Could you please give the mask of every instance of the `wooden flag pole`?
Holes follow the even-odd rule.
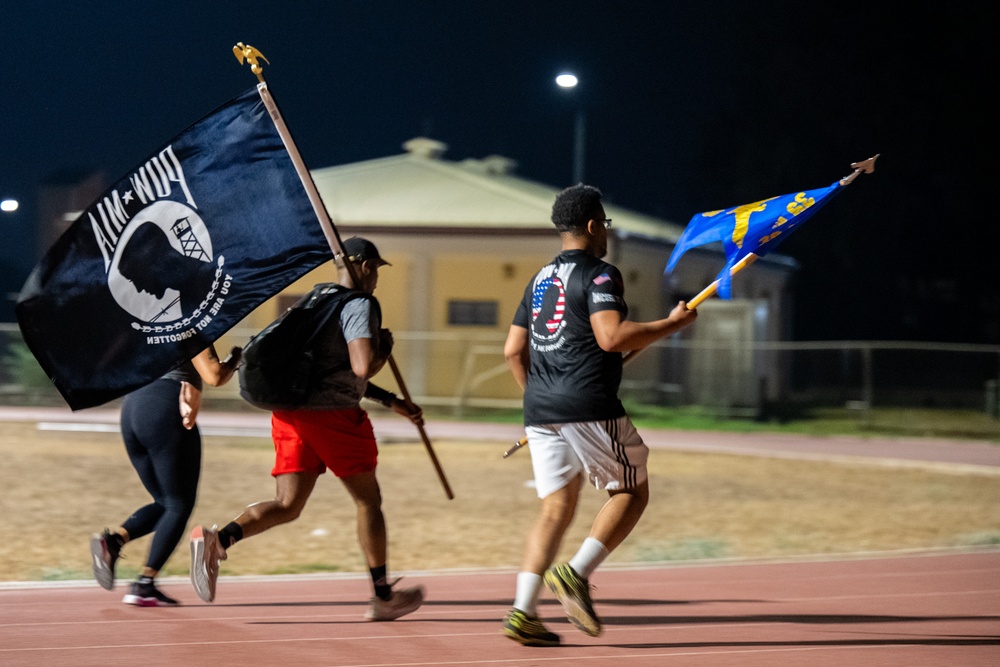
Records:
[[[251,70],[258,78],[258,91],[280,135],[304,187],[330,247],[335,255],[346,255],[339,233],[332,221],[309,171],[301,157],[276,104],[270,95],[263,77],[263,71],[259,61],[269,62],[258,50],[251,46],[238,43],[232,50],[241,64],[248,61],[251,65]],[[454,495],[423,426],[416,424],[419,434],[430,457],[448,499],[453,499]],[[414,405],[395,360],[390,353],[387,360],[407,407],[413,409]],[[349,260],[344,262],[354,285],[360,284],[353,265]]]
[[[693,310],[705,300],[718,292],[719,280],[715,280],[687,303],[688,310]],[[750,253],[742,259],[730,269],[730,276],[734,276],[739,272],[757,260],[758,256],[754,253]]]

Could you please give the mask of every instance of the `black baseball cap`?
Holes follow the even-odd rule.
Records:
[[[359,237],[352,237],[343,242],[343,248],[349,260],[354,263],[360,263],[367,260],[375,260],[378,266],[392,265],[382,259],[375,245],[366,239]]]

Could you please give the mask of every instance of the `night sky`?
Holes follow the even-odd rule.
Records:
[[[572,180],[573,118],[580,104],[586,119],[586,178],[612,202],[684,225],[693,214],[829,184],[850,172],[850,163],[881,153],[875,174],[862,177],[785,242],[780,251],[797,259],[795,339],[802,340],[871,339],[1000,343],[1000,300],[995,256],[1000,238],[995,193],[997,34],[988,3],[908,1],[853,3],[758,2],[369,0],[348,2],[230,3],[200,2],[7,3],[0,33],[0,198],[17,197],[23,206],[16,214],[0,214],[0,292],[17,292],[36,258],[31,231],[37,186],[60,169],[96,168],[113,181],[195,120],[257,82],[230,52],[236,41],[255,45],[270,61],[264,72],[308,166],[316,168],[398,154],[404,141],[422,134],[447,143],[449,160],[500,154],[518,160],[520,175],[561,188]],[[573,70],[583,83],[570,95],[552,81],[562,70]],[[13,320],[11,303],[0,304],[0,320]]]

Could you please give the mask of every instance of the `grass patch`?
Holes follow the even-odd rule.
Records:
[[[986,440],[1000,444],[1000,421],[981,411],[967,409],[876,407],[867,410],[851,409],[844,407],[819,407],[784,405],[769,406],[765,414],[757,416],[738,416],[719,409],[697,406],[664,406],[642,403],[627,398],[623,401],[636,426],[644,428],[751,433],[784,433],[820,436],[827,435],[846,435],[862,437],[927,437]],[[426,420],[522,424],[523,412],[519,409],[465,408],[459,417],[454,408],[424,406]],[[245,402],[228,399],[206,400],[207,410],[252,410]]]
[[[301,563],[291,564],[267,570],[264,574],[271,575],[298,574],[339,572],[342,568],[326,563],[311,563]]]
[[[724,540],[716,539],[708,539],[690,538],[659,545],[655,544],[645,545],[635,551],[638,560],[648,562],[681,561],[715,559],[724,558],[730,556],[730,549]]]
[[[985,440],[1000,443],[1000,421],[980,411],[952,409],[874,407],[868,410],[841,408],[814,408],[788,409],[760,418],[728,416],[719,410],[696,406],[672,407],[652,405],[625,400],[625,405],[634,423],[640,428],[749,433],[782,433],[821,436],[846,435],[862,437],[926,437]],[[459,421],[487,421],[495,423],[522,423],[521,410],[494,410],[480,409],[467,411]],[[429,419],[457,420],[452,412],[426,410]]]
[[[956,543],[963,546],[996,546],[1000,545],[1000,531],[981,531],[979,532],[970,533],[959,535],[956,540]]]
[[[856,410],[845,408],[812,408],[763,419],[735,418],[722,416],[700,407],[682,407],[676,408],[627,403],[627,409],[638,427],[710,431],[741,432],[768,432],[813,435],[839,435],[893,437],[927,437],[989,440],[1000,443],[1000,421],[982,412],[971,410],[916,408],[884,408],[876,407],[866,410]]]
[[[40,581],[62,581],[86,579],[92,577],[92,572],[69,568],[42,568],[38,577]]]

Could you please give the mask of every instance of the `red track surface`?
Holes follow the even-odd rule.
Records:
[[[62,584],[0,584],[0,666],[168,665],[311,666],[550,665],[677,666],[762,665],[1000,666],[1000,551],[974,553],[776,563],[711,564],[627,569],[607,566],[594,576],[596,606],[606,625],[602,637],[588,638],[566,623],[558,605],[546,598],[540,610],[549,627],[564,637],[560,648],[524,648],[499,635],[500,619],[513,600],[514,572],[410,573],[406,583],[422,582],[428,588],[428,602],[414,614],[389,624],[363,622],[370,583],[361,577],[223,578],[215,605],[201,604],[186,580],[162,580],[163,590],[184,603],[175,609],[140,609],[120,604],[123,586],[112,594],[89,582]],[[650,447],[813,459],[847,458],[877,465],[911,465],[990,475],[1000,474],[1000,449],[991,443],[916,439],[866,439],[646,431],[642,432]],[[0,408],[0,419],[69,422],[115,426],[116,411]],[[513,441],[523,433],[518,426],[442,422],[429,426],[430,437]],[[266,414],[208,414],[201,420],[203,431],[234,429],[267,437]],[[379,439],[413,438],[411,424],[381,416],[375,423]]]
[[[216,604],[201,604],[185,579],[164,579],[163,590],[184,603],[176,609],[139,609],[121,604],[122,585],[112,594],[89,582],[64,585],[0,584],[0,664],[8,666],[45,665],[197,665],[282,666],[581,665],[650,666],[921,665],[1000,666],[1000,551],[848,560],[601,569],[594,577],[596,606],[606,625],[602,636],[592,639],[567,624],[558,605],[546,596],[540,610],[549,627],[564,637],[560,648],[525,648],[499,635],[500,619],[512,601],[514,573],[409,573],[405,583],[426,585],[428,601],[414,614],[389,624],[362,621],[370,584],[361,577],[222,578]]]

